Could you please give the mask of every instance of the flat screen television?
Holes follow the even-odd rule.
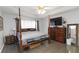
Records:
[[[62,17],[56,17],[58,18],[54,18],[50,19],[50,24],[53,25],[57,26],[58,25],[62,25]]]

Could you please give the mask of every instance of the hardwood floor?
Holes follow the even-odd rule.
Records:
[[[64,44],[54,41],[51,42],[51,44],[48,44],[48,41],[44,41],[44,43],[37,47],[30,49],[26,49],[22,52],[25,53],[78,53],[79,51],[79,47],[71,46],[66,46],[66,44]],[[14,44],[10,45],[5,45],[3,50],[2,53],[19,53],[17,46]]]

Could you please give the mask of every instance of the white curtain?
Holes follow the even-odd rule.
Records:
[[[21,28],[24,29],[32,28],[36,28],[36,21],[34,20],[21,20]]]

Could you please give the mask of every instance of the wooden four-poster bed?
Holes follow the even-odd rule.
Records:
[[[25,48],[29,47],[30,43],[28,42],[33,42],[34,41],[39,42],[43,41],[44,38],[45,40],[48,39],[48,34],[45,34],[39,31],[29,31],[31,32],[24,31],[26,32],[22,31],[21,26],[21,20],[20,7],[19,9],[19,18],[15,18],[16,20],[16,35],[18,39],[19,43],[20,51],[21,51]]]

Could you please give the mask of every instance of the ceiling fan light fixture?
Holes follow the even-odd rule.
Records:
[[[44,10],[38,10],[38,14],[43,14],[47,11]]]
[[[38,6],[37,8],[38,14],[44,14],[46,11],[44,6]]]

